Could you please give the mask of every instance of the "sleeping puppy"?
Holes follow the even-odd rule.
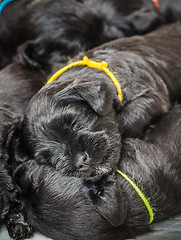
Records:
[[[27,69],[19,64],[12,64],[0,71],[0,140],[0,224],[6,224],[8,230],[11,237],[15,239],[23,239],[29,237],[32,233],[32,229],[23,217],[21,209],[21,204],[20,193],[18,188],[14,181],[13,176],[13,171],[16,166],[16,163],[12,155],[13,149],[13,139],[16,134],[16,132],[23,117],[26,106],[31,97],[41,88],[46,78],[40,73],[31,71]]]
[[[36,0],[27,2],[27,11],[23,10],[24,14],[15,25],[13,23],[10,27],[10,35],[13,31],[11,30],[14,26],[16,29],[16,35],[15,40],[20,42],[17,42],[16,46],[19,46],[16,60],[33,68],[42,68],[46,71],[49,71],[49,68],[52,62],[64,62],[68,59],[66,58],[75,56],[80,51],[84,51],[116,38],[138,34],[142,34],[152,30],[162,24],[171,21],[181,20],[180,0],[164,1],[160,2],[160,14],[156,11],[154,5],[151,0],[149,1],[141,0],[137,1],[133,0],[125,1],[120,1],[116,0],[110,1],[85,1],[83,5],[80,1],[70,0],[69,1],[63,0],[44,0],[34,1]],[[24,5],[20,1],[17,5]]]
[[[122,234],[118,233],[119,231],[114,227],[103,217],[98,213],[88,196],[87,191],[87,187],[84,186],[84,182],[82,178],[80,178],[65,176],[55,170],[50,166],[40,165],[35,161],[29,161],[20,164],[15,173],[15,178],[17,178],[17,183],[21,190],[21,196],[23,200],[23,208],[22,210],[28,221],[32,226],[34,230],[39,232],[46,236],[56,240],[75,240],[79,239],[82,240],[89,239],[100,240],[104,239],[109,240],[111,235],[116,240],[118,236],[129,236],[127,231],[122,232]]]
[[[149,129],[146,134],[144,140],[127,138],[123,142],[123,146],[119,163],[118,168],[125,174],[139,187],[152,208],[153,214],[153,221],[156,222],[166,219],[175,215],[181,212],[181,194],[180,190],[181,178],[181,161],[180,157],[181,127],[181,106],[177,105],[158,122]],[[151,216],[148,209],[140,197],[131,184],[127,181],[125,177],[119,175],[117,178],[116,183],[120,185],[121,195],[117,195],[117,205],[115,205],[115,194],[118,192],[116,184],[111,190],[114,194],[110,197],[109,192],[109,186],[100,188],[101,184],[100,182],[87,185],[89,196],[97,210],[101,215],[109,221],[112,225],[119,226],[121,218],[126,214],[125,220],[124,224],[132,228],[137,232],[148,229]],[[106,211],[106,207],[114,204],[113,211],[117,213],[118,216],[116,216],[117,222],[113,222],[115,218],[111,211]],[[120,204],[124,201],[124,207],[120,212]],[[115,206],[117,206],[117,211],[115,211]]]
[[[52,1],[48,0],[44,1],[35,1],[29,5],[30,7],[26,17],[29,16],[24,28],[21,31],[21,35],[35,34],[34,36],[21,46],[19,47],[16,60],[26,65],[36,68],[41,67],[47,72],[52,62],[65,62],[68,57],[74,57],[79,51],[83,51],[90,49],[103,43],[120,37],[129,36],[146,33],[156,28],[162,24],[164,24],[181,20],[181,5],[179,0],[174,0],[170,1],[166,0],[159,1],[160,7],[158,13],[152,1],[138,0],[140,1],[131,0],[127,1],[111,0],[101,1],[103,0],[88,0],[82,2],[85,4],[71,0],[67,1],[63,0],[56,0]],[[30,28],[27,34],[27,26]]]
[[[23,207],[28,219],[34,228],[47,236],[56,240],[63,239],[75,240],[79,239],[82,240],[89,239],[100,240],[107,239],[122,240],[126,238],[135,237],[135,234],[144,232],[150,230],[149,222],[150,218],[147,208],[138,194],[129,182],[118,173],[108,177],[106,176],[99,181],[93,183],[85,181],[81,178],[65,176],[55,170],[50,166],[40,165],[34,161],[29,161],[21,164],[16,171],[15,177],[20,188],[24,202]],[[157,222],[180,213],[181,213],[181,194],[180,190],[181,180],[181,154],[180,150],[181,134],[181,105],[176,106],[156,124],[150,128],[143,140],[128,138],[124,140],[120,160],[117,168],[123,172],[132,179],[149,201],[150,205],[154,213],[153,221]]]
[[[19,136],[16,141],[15,156],[16,161],[21,162],[22,160],[34,159],[42,164],[49,164],[59,171],[66,175],[89,178],[90,177],[99,177],[103,175],[108,174],[114,169],[120,158],[121,144],[121,138],[129,136],[135,137],[144,135],[145,128],[154,120],[161,115],[169,110],[172,103],[180,98],[181,81],[180,83],[181,69],[181,24],[175,24],[164,28],[143,37],[135,37],[113,41],[85,53],[90,58],[99,62],[105,60],[108,64],[108,68],[112,70],[121,85],[123,96],[123,102],[118,99],[117,89],[107,74],[102,70],[86,66],[80,66],[72,67],[56,78],[53,82],[46,85],[32,98],[27,108]]]
[[[105,42],[122,36],[122,34],[112,26],[108,26],[102,22],[101,18],[84,5],[74,0],[26,0],[28,1],[18,0],[8,5],[2,12],[0,16],[0,21],[3,27],[0,30],[0,49],[1,55],[0,68],[15,60],[15,54],[18,47],[18,52],[17,61],[21,62],[25,65],[31,66],[33,68],[37,68],[41,67],[48,72],[49,63],[56,62],[61,62],[67,60],[67,56],[73,57],[80,51],[84,51],[99,45]]]
[[[114,0],[81,0],[85,5],[93,9],[95,13],[102,17],[107,24],[115,26],[118,29],[123,32],[125,36],[130,36],[138,34],[143,34],[154,29],[163,24],[172,22],[181,21],[181,4],[179,0],[171,0],[173,1],[165,0],[159,0],[155,1],[149,0],[128,0],[124,1]]]

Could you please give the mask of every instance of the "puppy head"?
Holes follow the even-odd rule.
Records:
[[[113,170],[119,159],[120,149],[120,135],[118,131],[118,125],[116,122],[116,114],[113,108],[113,95],[107,84],[98,82],[90,83],[84,82],[68,84],[66,80],[67,86],[56,81],[42,88],[34,97],[30,103],[25,115],[19,140],[17,142],[16,157],[18,161],[22,161],[21,159],[28,159],[32,158],[43,164],[51,164],[57,170],[67,175],[71,175],[81,177],[86,177],[101,176],[109,173]]]
[[[87,50],[100,45],[101,44],[119,37],[120,33],[113,28],[106,26],[100,17],[92,12],[88,7],[74,0],[45,0],[43,1],[35,1],[30,5],[29,9],[28,22],[26,26],[32,26],[31,32],[33,36],[28,40],[18,47],[16,59],[23,64],[32,68],[43,68],[47,73],[47,68],[54,62],[63,62],[67,61],[67,56],[72,57],[76,56],[78,52]],[[27,31],[27,27],[24,30],[25,34]]]
[[[112,239],[119,240],[129,235],[125,227],[120,225],[124,222],[125,215],[125,211],[121,193],[119,187],[116,195],[111,196],[107,190],[113,187],[114,183],[109,182],[109,188],[106,183],[102,183],[102,192],[99,201],[99,211],[94,205],[87,195],[87,186],[85,186],[81,178],[70,177],[64,176],[50,167],[36,164],[35,161],[30,161],[20,165],[16,172],[15,177],[19,186],[22,191],[22,197],[24,201],[24,211],[27,219],[35,230],[40,232],[46,236],[50,237],[56,240],[63,239],[68,239],[72,240],[79,239],[83,240],[86,239]],[[101,202],[104,202],[101,210]],[[103,188],[108,188],[104,192]],[[105,210],[106,214],[103,216]]]

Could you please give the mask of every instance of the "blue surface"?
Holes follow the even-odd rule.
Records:
[[[0,13],[1,13],[4,7],[9,3],[15,0],[4,0],[4,1],[0,3]]]

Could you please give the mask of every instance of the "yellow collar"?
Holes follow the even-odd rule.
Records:
[[[123,97],[120,84],[119,82],[114,75],[107,67],[107,63],[105,62],[99,62],[93,61],[89,59],[87,58],[89,57],[84,56],[83,60],[79,61],[77,61],[66,66],[59,70],[48,80],[47,84],[48,84],[52,82],[59,76],[66,71],[72,67],[79,65],[86,65],[91,68],[94,68],[102,70],[109,76],[116,87],[117,88],[118,96],[119,100],[122,101],[123,99]]]
[[[149,202],[143,193],[133,181],[125,174],[119,170],[116,169],[116,171],[128,181],[132,186],[138,194],[142,200],[146,207],[148,211],[150,218],[149,224],[152,223],[153,219],[154,219],[154,215],[153,210],[149,203]]]

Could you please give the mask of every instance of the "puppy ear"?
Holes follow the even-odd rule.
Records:
[[[149,10],[151,9],[145,8],[141,8],[140,10],[136,11],[128,17],[128,19],[131,25],[133,25],[133,26],[138,33],[141,34],[145,33],[151,30],[156,26],[157,26],[161,23],[161,19],[158,14],[154,11]]]
[[[121,225],[124,224],[126,216],[126,209],[125,207],[123,195],[119,185],[116,181],[108,181],[104,179],[101,179],[101,180],[94,183],[89,182],[89,181],[85,183],[86,188],[87,186],[88,192],[88,196],[92,202],[93,205],[96,211],[103,217],[112,225],[116,227]]]
[[[48,73],[49,73],[51,65],[53,61],[53,59],[51,59],[51,56],[55,56],[56,55],[56,61],[59,62],[67,61],[67,57],[62,53],[61,55],[61,53],[65,47],[61,45],[60,41],[58,47],[56,42],[53,44],[51,43],[49,39],[43,39],[39,38],[35,40],[28,41],[19,46],[17,52],[16,57],[16,61],[29,68],[34,70],[39,69],[43,70],[42,69]],[[54,51],[51,46],[53,45],[56,50],[57,48],[57,53],[59,50],[60,54],[58,54],[54,53]]]
[[[87,83],[78,84],[75,88],[80,96],[87,102],[94,111],[100,115],[105,115],[111,110],[113,103],[113,91],[106,83],[102,82],[88,82],[90,83],[85,82]]]

